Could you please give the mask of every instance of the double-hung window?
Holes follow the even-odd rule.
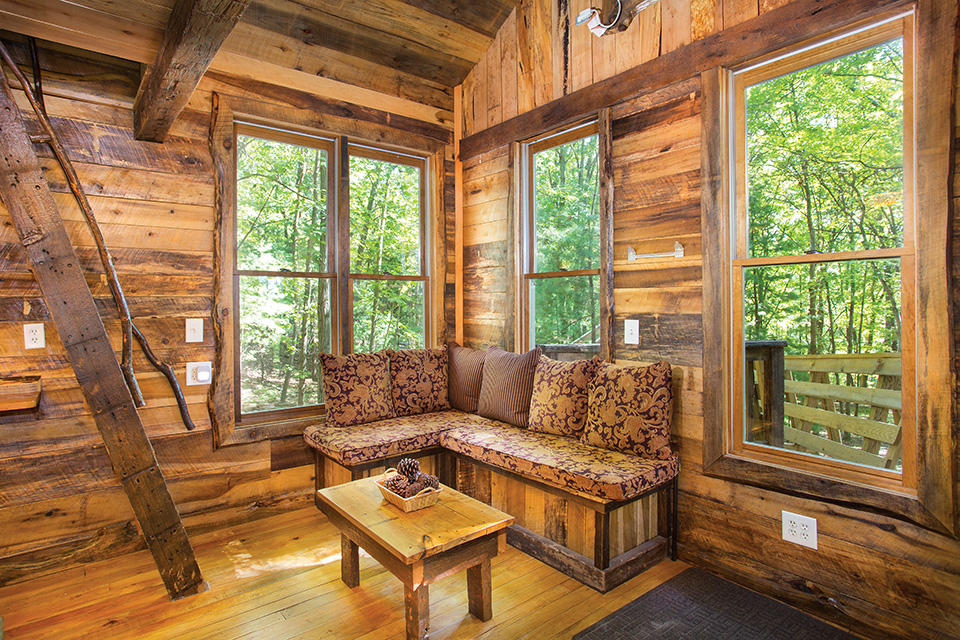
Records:
[[[324,401],[318,353],[343,353],[424,347],[428,339],[428,286],[425,202],[426,159],[415,155],[328,138],[297,134],[254,125],[237,124],[235,141],[236,173],[232,248],[236,252],[231,282],[233,314],[234,413],[237,422],[254,424],[318,415]]]
[[[600,208],[598,136],[597,123],[593,122],[563,132],[543,137],[525,145],[526,209],[523,225],[522,327],[525,349],[540,345],[546,354],[561,359],[592,356],[600,351]]]
[[[945,270],[948,209],[944,193],[950,161],[942,142],[949,106],[936,85],[945,73],[933,35],[949,31],[922,8],[847,27],[730,69],[703,72],[703,235],[704,411],[703,468],[705,474],[891,514],[939,531],[955,532],[951,419],[948,368],[943,352],[949,342]]]

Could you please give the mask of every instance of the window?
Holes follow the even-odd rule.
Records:
[[[903,430],[903,407],[912,403],[911,373],[901,365],[912,357],[913,314],[902,293],[914,291],[912,187],[912,148],[903,133],[912,131],[911,112],[903,110],[912,86],[903,19],[785,58],[734,73],[735,153],[733,188],[736,198],[731,273],[733,380],[740,381],[733,404],[733,449],[761,456],[773,455],[812,467],[856,464],[859,472],[887,478],[901,473],[904,441],[912,438],[909,426]]]
[[[352,289],[353,329],[353,351],[371,352],[386,348],[400,349],[422,347],[425,343],[425,321],[426,253],[422,239],[427,237],[423,228],[424,170],[423,159],[352,145],[350,161],[350,273]]]
[[[428,290],[425,201],[425,158],[348,142],[344,139],[315,137],[246,124],[235,125],[236,204],[230,243],[235,251],[231,282],[234,313],[234,414],[238,423],[256,424],[318,415],[323,409],[322,377],[317,358],[319,352],[342,353],[423,347],[428,340],[427,311]],[[338,185],[347,183],[349,192],[338,198]],[[347,163],[338,162],[338,150],[346,150]],[[345,167],[346,176],[338,176],[337,167]],[[349,212],[337,205],[349,200]]]
[[[947,247],[950,206],[945,188],[950,176],[949,126],[950,100],[940,89],[953,72],[938,39],[952,39],[952,30],[926,5],[841,27],[811,18],[807,33],[821,33],[819,41],[796,42],[792,47],[731,69],[713,69],[702,73],[703,388],[702,468],[705,474],[893,516],[951,536],[957,531],[953,449]]]
[[[524,349],[539,345],[549,357],[566,359],[592,356],[600,351],[601,316],[600,291],[601,208],[599,182],[598,127],[594,122],[559,134],[547,136],[526,145],[526,170],[527,208],[524,226],[523,269],[523,321]]]

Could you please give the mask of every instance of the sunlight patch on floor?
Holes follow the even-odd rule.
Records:
[[[282,556],[261,560],[256,559],[244,549],[243,543],[239,541],[230,541],[226,546],[224,552],[234,565],[234,574],[239,579],[250,578],[269,573],[327,565],[340,560],[341,556],[339,552],[331,554],[325,549],[299,551]]]

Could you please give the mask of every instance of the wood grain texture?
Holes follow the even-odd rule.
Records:
[[[195,593],[205,585],[191,546],[148,439],[99,315],[51,193],[43,177],[27,131],[9,88],[4,84],[0,89],[0,123],[4,161],[0,168],[0,191],[31,263],[31,268],[44,294],[87,403],[92,409],[112,467],[132,507],[170,597],[175,599]]]
[[[158,142],[164,141],[174,121],[186,105],[191,95],[219,49],[248,6],[250,0],[178,0],[173,8],[154,62],[143,79],[134,106],[135,132],[137,139]]]

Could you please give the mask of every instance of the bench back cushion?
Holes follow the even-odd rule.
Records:
[[[542,351],[538,348],[521,355],[505,351],[493,345],[486,352],[483,377],[477,413],[484,417],[508,423],[520,427],[528,427],[532,391],[536,364]]]
[[[486,352],[461,346],[455,343],[449,343],[449,363],[448,367],[449,379],[449,402],[453,408],[470,413],[476,413],[481,389],[484,364]]]
[[[397,416],[404,416],[428,413],[449,409],[450,405],[448,398],[448,347],[444,345],[438,348],[428,349],[388,350],[392,388],[393,402]]]
[[[601,362],[589,387],[588,412],[587,422],[581,440],[585,444],[633,454],[643,457],[665,459],[673,456],[669,445],[672,416],[673,393],[671,368],[667,362],[662,361],[649,366],[617,367]]]
[[[565,436],[580,437],[587,418],[588,386],[593,378],[599,360],[596,356],[590,360],[581,360],[570,362],[559,362],[541,355],[536,365],[530,409],[529,428],[533,431]]]
[[[327,424],[332,426],[343,427],[389,418],[395,415],[393,399],[391,395],[389,359],[385,352],[355,354],[343,356],[321,353],[318,357],[322,368]]]

